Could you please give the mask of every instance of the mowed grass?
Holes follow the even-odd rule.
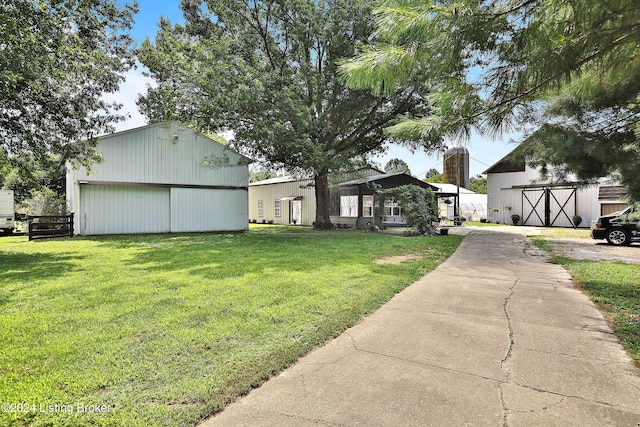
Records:
[[[619,262],[580,260],[554,255],[552,261],[565,267],[574,277],[593,302],[597,304],[611,325],[613,330],[637,365],[640,366],[640,265]],[[534,237],[532,239],[536,245],[552,253],[551,247],[545,242],[544,238]]]
[[[306,232],[300,227],[254,227],[245,234],[180,234],[109,236],[28,242],[25,237],[0,238],[0,403],[7,403],[0,415],[0,425],[59,426],[111,425],[116,426],[191,426],[259,384],[319,344],[340,333],[447,258],[458,247],[461,236],[408,238],[363,232]],[[409,253],[422,255],[422,259],[397,265],[373,264],[375,258]],[[83,407],[104,412],[81,412]]]
[[[542,235],[549,239],[563,239],[567,238],[574,239],[591,239],[590,232],[590,228],[578,228],[574,229],[572,228],[550,227],[541,227]]]

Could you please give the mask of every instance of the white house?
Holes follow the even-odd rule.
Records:
[[[573,216],[579,216],[583,219],[579,226],[588,226],[600,216],[626,207],[623,188],[614,182],[604,179],[595,185],[584,186],[576,182],[555,183],[552,179],[542,180],[539,168],[534,168],[514,159],[514,150],[484,172],[487,176],[488,199],[487,204],[488,222],[512,224],[511,216],[516,214],[520,216],[519,225],[573,227]]]
[[[312,225],[315,220],[315,212],[316,204],[314,179],[285,176],[260,181],[249,184],[249,220],[260,223],[269,221],[278,224]]]
[[[75,235],[213,231],[238,231],[247,229],[248,217],[248,159],[206,136],[175,122],[164,122],[99,137],[97,149],[104,161],[92,166],[92,172],[82,167],[76,170],[67,164],[67,201],[69,209],[74,213]]]

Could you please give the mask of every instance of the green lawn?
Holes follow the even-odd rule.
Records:
[[[502,226],[506,224],[500,224],[484,222],[478,222],[468,221],[463,223],[463,226],[467,225],[470,226],[491,227],[494,226]]]
[[[640,265],[619,262],[601,261],[577,260],[554,255],[551,261],[562,265],[574,276],[578,284],[597,305],[610,322],[614,331],[638,366],[640,366]],[[554,253],[542,237],[530,237],[536,245],[552,253]]]
[[[541,227],[542,235],[549,239],[562,239],[566,238],[577,239],[591,239],[590,232],[590,228],[578,228],[574,229],[572,228],[550,227]]]
[[[448,257],[463,239],[457,236],[410,238],[363,232],[314,232],[302,227],[254,226],[245,234],[189,234],[112,236],[27,242],[26,237],[0,238],[0,403],[15,404],[0,411],[0,425],[65,425],[163,426],[192,425],[254,387],[319,344],[343,331]],[[421,254],[423,259],[398,265],[372,264],[373,258],[409,253]],[[102,413],[78,411],[78,405],[103,405]]]

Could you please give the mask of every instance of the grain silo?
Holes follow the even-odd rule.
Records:
[[[444,183],[459,185],[460,187],[469,188],[469,151],[464,147],[459,146],[457,147],[451,147],[447,150],[444,153],[443,159]]]

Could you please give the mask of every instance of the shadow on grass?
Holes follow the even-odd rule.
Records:
[[[7,253],[0,250],[0,306],[9,302],[15,290],[36,286],[37,282],[63,276],[77,268],[75,262],[80,258],[76,255],[60,254],[43,254]]]
[[[376,256],[375,251],[380,249],[376,241],[382,236],[373,236],[367,233],[345,232],[332,232],[322,233],[313,231],[289,233],[285,227],[280,227],[281,232],[213,233],[196,233],[108,236],[92,237],[100,245],[115,249],[130,249],[128,259],[122,262],[132,269],[159,272],[175,272],[208,279],[231,278],[260,273],[274,268],[283,273],[290,272],[309,272],[329,264],[337,267],[343,264],[366,264],[368,268],[377,269],[370,261]],[[387,241],[386,248],[395,246]],[[398,236],[385,236],[394,240]]]
[[[211,279],[240,277],[253,274],[259,274],[276,266],[280,272],[308,271],[318,264],[318,258],[324,258],[326,251],[322,249],[328,244],[324,239],[318,236],[309,236],[312,242],[303,234],[251,233],[246,235],[238,234],[194,234],[174,236],[163,236],[159,239],[139,243],[134,241],[127,243],[137,246],[137,252],[125,263],[133,268],[145,268],[155,271],[167,272],[180,270],[189,275]],[[340,264],[342,259],[333,259],[334,264]]]
[[[76,269],[76,262],[80,257],[76,254],[44,254],[6,253],[0,250],[0,283],[7,282],[27,282],[44,279],[49,279],[62,276]]]

